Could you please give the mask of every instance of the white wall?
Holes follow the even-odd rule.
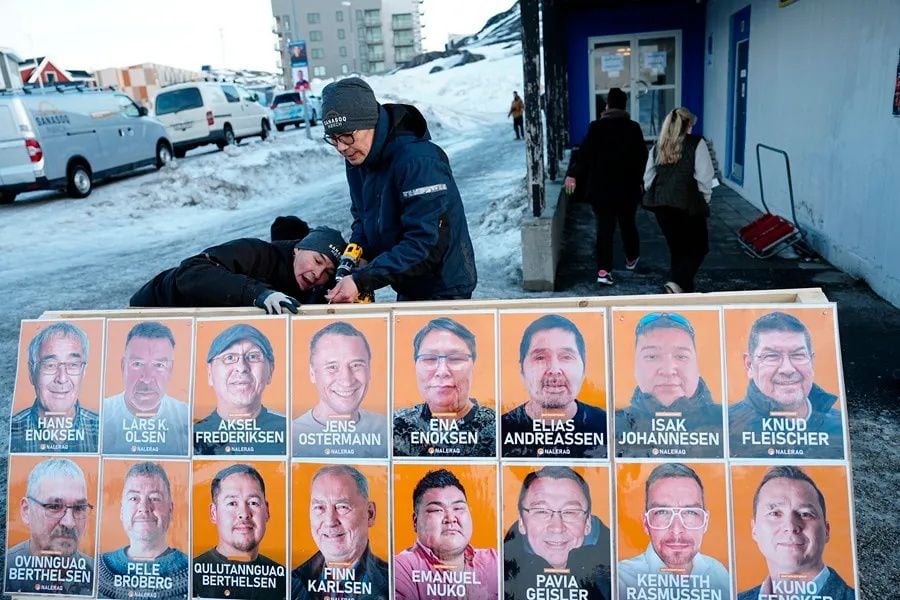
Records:
[[[896,232],[900,221],[900,118],[891,115],[900,39],[900,0],[800,0],[782,9],[775,0],[710,0],[707,10],[707,33],[713,35],[713,54],[705,75],[704,134],[712,139],[725,172],[728,93],[728,58],[730,15],[751,3],[746,167],[742,188],[725,178],[724,182],[761,208],[755,150],[757,142],[784,149],[789,153],[798,220],[816,249],[831,262],[852,275],[864,278],[878,294],[900,307],[900,235]],[[763,157],[765,200],[773,212],[789,216],[783,161],[770,154]]]

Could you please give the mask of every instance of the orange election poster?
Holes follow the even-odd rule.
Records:
[[[293,457],[327,458],[388,458],[389,431],[387,418],[389,314],[348,317],[342,319],[297,317],[291,319],[291,399],[291,444]]]
[[[608,465],[515,465],[503,466],[503,496],[504,598],[548,598],[598,600],[611,598],[610,481]]]
[[[608,429],[607,421],[606,333],[605,312],[602,308],[579,311],[501,311],[499,316],[501,425],[502,457],[581,458],[607,458]]]
[[[729,536],[725,465],[721,463],[692,463],[662,462],[624,463],[616,464],[617,524],[617,589],[619,598],[703,597],[712,600],[730,599]]]
[[[101,504],[105,527],[100,531],[98,569],[98,598],[121,598],[124,594],[136,600],[186,600],[188,593],[189,569],[189,504],[182,501],[190,496],[190,463],[186,461],[103,458]]]
[[[193,470],[192,497],[193,598],[251,598],[263,600],[283,600],[286,594],[287,528],[287,462],[282,460],[258,460],[239,462],[233,460],[195,459],[192,464]]]
[[[104,454],[187,456],[190,433],[189,409],[193,351],[193,320],[188,318],[157,320],[113,319],[107,320],[106,341],[106,363],[102,409],[103,431],[102,450]]]
[[[287,316],[232,319],[197,319],[196,325],[193,426],[194,455],[286,455],[286,418],[288,369]]]
[[[294,568],[291,574],[292,598],[321,598],[325,596],[347,600],[375,600],[388,598],[390,586],[388,563],[390,559],[389,536],[390,506],[388,500],[388,464],[353,464],[293,463],[292,468],[291,564]]]
[[[763,595],[774,600],[812,600],[816,598],[854,598],[857,576],[847,470],[843,465],[809,465],[793,463],[773,466],[757,465],[731,465],[731,488],[743,492],[732,496],[737,589],[739,598],[756,598]]]
[[[496,456],[496,414],[495,311],[454,311],[451,318],[444,313],[406,312],[397,311],[394,316],[393,413],[394,456],[439,458]]]
[[[394,463],[393,534],[395,552],[393,568],[396,597],[426,600],[497,600],[499,591],[498,580],[498,504],[497,465],[489,463],[467,464],[446,461],[443,465]]]
[[[616,457],[690,458],[724,458],[722,391],[722,363],[720,309],[672,307],[664,311],[643,309],[614,309],[612,315]]]
[[[13,455],[9,460],[9,477],[7,527],[7,546],[3,589],[9,595],[35,594],[40,596],[61,595],[92,596],[94,592],[97,490],[99,477],[99,457],[76,456],[51,458]],[[33,479],[31,488],[27,487],[29,478]]]
[[[845,418],[842,399],[842,373],[837,348],[836,308],[833,304],[810,307],[734,307],[724,309],[726,359],[728,387],[730,455],[735,458],[837,459],[845,457]]]
[[[97,453],[98,447],[104,319],[74,319],[66,321],[42,320],[22,320],[18,351],[18,361],[10,427],[10,453]]]

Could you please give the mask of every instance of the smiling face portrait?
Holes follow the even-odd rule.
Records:
[[[172,518],[173,503],[168,485],[159,475],[140,473],[127,476],[123,488],[121,500],[120,519],[128,537],[133,545],[138,543],[149,546],[163,544]]]
[[[748,376],[762,393],[784,409],[805,412],[807,399],[813,386],[814,372],[814,355],[808,330],[798,319],[790,315],[775,312],[768,314],[756,321],[751,329],[748,352],[744,354],[744,367]]]
[[[776,578],[782,575],[804,575],[812,578],[824,568],[823,552],[830,539],[830,525],[826,517],[826,510],[822,494],[801,470],[794,467],[778,467],[767,473],[758,489],[754,502],[754,513],[751,529],[752,535],[766,561],[771,577]]]
[[[708,514],[705,509],[704,493],[697,474],[687,466],[677,463],[670,463],[659,466],[652,471],[645,485],[645,512],[642,518],[642,524],[655,552],[668,568],[684,570],[689,573],[693,566],[693,560],[700,551],[701,544],[708,527]]]
[[[255,342],[245,339],[234,343],[207,363],[208,384],[214,389],[217,402],[217,409],[221,417],[225,419],[255,416],[262,406],[262,395],[266,387],[272,380],[273,366],[261,348]]]
[[[581,547],[585,538],[591,531],[590,503],[585,493],[586,484],[581,486],[575,478],[548,476],[529,478],[522,484],[528,488],[520,499],[518,526],[519,533],[525,535],[532,550],[554,568],[565,568],[571,550]],[[559,469],[568,469],[573,476],[578,476],[566,467],[547,467],[546,470]]]
[[[369,542],[369,528],[375,525],[376,505],[367,498],[368,484],[364,476],[352,466],[332,466],[320,469],[314,477],[310,493],[310,503],[309,507],[311,534],[327,565],[352,565],[362,556]]]
[[[243,465],[236,465],[222,471],[213,482],[213,501],[209,507],[210,522],[216,525],[218,536],[217,551],[226,557],[241,556],[253,559],[257,556],[259,546],[266,532],[266,527],[269,520],[269,507],[265,497],[265,492],[260,483],[261,478],[257,472],[248,467],[246,472],[239,470]]]
[[[311,346],[309,370],[310,381],[316,386],[318,394],[318,403],[313,410],[314,415],[320,422],[334,415],[356,415],[367,391],[371,377],[370,365],[371,353],[363,334],[349,325],[345,323],[347,329],[333,329],[333,331],[344,331],[348,333],[326,333],[313,339]]]
[[[75,406],[79,398],[84,378],[87,359],[87,337],[80,329],[68,323],[56,323],[39,332],[29,345],[29,357],[30,379],[34,387],[39,411],[42,416],[48,413],[71,417],[75,416]]]
[[[62,556],[73,556],[77,551],[91,513],[84,474],[79,466],[67,459],[51,459],[40,463],[29,474],[26,496],[20,500],[20,516],[30,532],[29,554],[57,553]]]
[[[640,391],[651,395],[664,406],[669,406],[681,397],[692,397],[697,390],[700,376],[696,348],[692,336],[682,328],[674,327],[655,327],[638,334],[636,340],[634,373]]]

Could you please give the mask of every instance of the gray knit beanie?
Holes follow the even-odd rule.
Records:
[[[347,245],[340,232],[332,228],[326,227],[315,227],[306,236],[295,244],[295,248],[318,252],[327,256],[333,263],[336,268],[339,264],[346,245]]]
[[[378,121],[379,107],[372,89],[366,82],[356,76],[340,80],[327,85],[322,92],[322,105],[323,117],[322,121],[326,135],[336,135],[351,132],[362,129],[374,129]]]

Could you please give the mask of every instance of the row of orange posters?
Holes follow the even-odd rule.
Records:
[[[792,600],[855,599],[855,547],[847,467],[836,463],[731,464],[709,461],[620,461],[615,465],[577,460],[571,464],[407,463],[312,463],[257,459],[238,463],[233,459],[157,460],[81,456],[51,457],[11,456],[5,589],[7,593],[142,599],[203,598],[372,600],[385,598],[431,600],[465,599],[562,600],[690,598]]]
[[[267,317],[232,319],[95,319],[23,322],[11,423],[11,453],[61,452],[153,456],[248,455],[305,458],[481,458],[606,459],[616,457],[834,459],[848,458],[845,408],[834,305],[802,306],[794,305],[714,308],[602,309],[430,312],[400,312],[347,317]]]

